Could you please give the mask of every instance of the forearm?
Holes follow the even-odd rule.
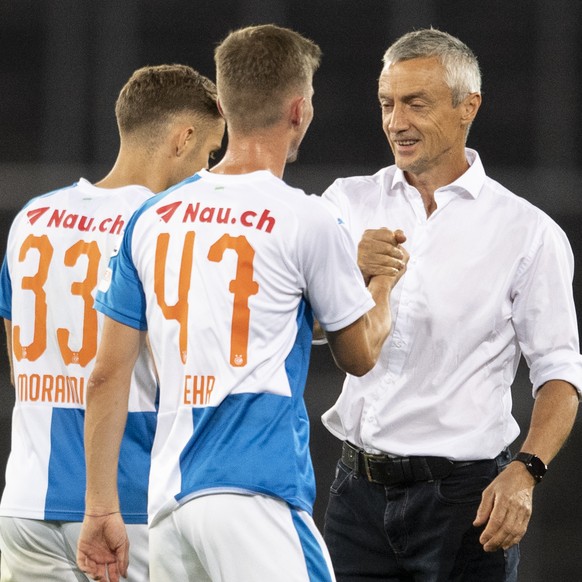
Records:
[[[117,469],[121,442],[127,419],[128,402],[127,401],[128,391],[116,389],[114,380],[102,381],[93,374],[89,381],[87,391],[87,402],[85,422],[85,448],[87,479],[86,502],[86,513],[90,515],[99,515],[119,511],[119,504],[117,488]]]
[[[521,447],[523,451],[536,454],[544,463],[549,464],[559,451],[571,432],[577,413],[579,402],[578,394],[572,385],[562,380],[552,380],[543,385],[539,390],[534,404],[530,426],[527,436]]]
[[[394,278],[383,276],[372,277],[368,285],[368,288],[375,302],[375,307],[370,310],[365,316],[366,328],[366,337],[371,360],[376,362],[379,357],[381,349],[391,330],[392,322],[390,303],[390,293],[394,285]]]
[[[485,490],[474,523],[475,527],[487,524],[479,539],[486,551],[494,551],[500,548],[506,549],[519,542],[525,534],[532,510],[532,497],[536,481],[522,462],[514,462],[501,472]],[[546,383],[538,392],[527,437],[521,447],[522,451],[535,454],[547,465],[554,458],[570,433],[575,419],[578,406],[578,395],[571,384],[559,380],[554,380]]]
[[[390,277],[379,276],[372,278],[368,287],[376,304],[371,310],[349,326],[336,332],[326,332],[328,343],[335,361],[339,368],[350,375],[361,376],[369,372],[376,364],[383,344],[390,331],[391,323],[389,300],[390,291],[394,283],[394,279]]]
[[[326,333],[329,345],[337,365],[344,371],[352,375],[361,376],[367,373],[375,366],[384,343],[391,330],[392,322],[390,307],[390,292],[404,274],[409,257],[407,251],[400,246],[406,239],[402,231],[393,232],[385,228],[366,230],[358,246],[358,264],[375,303],[374,307],[356,322],[344,329],[334,333]]]
[[[86,513],[92,515],[99,515],[119,510],[117,486],[117,472],[119,452],[127,418],[129,393],[133,368],[139,352],[142,338],[140,332],[105,317],[102,336],[95,366],[88,382],[85,424],[85,447],[87,476]]]

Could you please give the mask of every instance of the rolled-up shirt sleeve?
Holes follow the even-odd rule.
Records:
[[[568,240],[561,228],[545,215],[541,215],[536,237],[533,241],[529,255],[525,257],[516,275],[513,296],[513,321],[520,346],[529,368],[534,397],[541,386],[551,380],[563,380],[571,383],[582,398],[582,357],[580,353],[578,329],[572,285],[574,268],[574,260],[572,250]]]

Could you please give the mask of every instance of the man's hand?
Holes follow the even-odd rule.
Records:
[[[405,271],[409,255],[400,245],[407,240],[402,230],[391,231],[385,227],[379,229],[370,229],[365,231],[358,246],[358,264],[367,285],[371,277],[381,275],[391,277],[394,281],[392,287],[396,284]]]
[[[120,512],[97,517],[86,515],[82,527],[77,548],[77,563],[80,569],[93,579],[114,582],[119,582],[121,576],[126,578],[129,559],[129,544],[124,523]]]
[[[512,462],[505,470],[500,473],[484,491],[482,495],[482,500],[477,512],[473,525],[477,527],[487,524],[480,537],[480,541],[485,551],[492,552],[501,548],[506,549],[520,542],[526,532],[532,511],[532,499],[535,480],[521,462]]]

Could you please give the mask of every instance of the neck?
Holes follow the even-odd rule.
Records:
[[[138,185],[143,186],[155,193],[161,192],[167,188],[169,184],[169,179],[167,173],[163,165],[155,156],[149,155],[144,152],[128,152],[120,151],[117,159],[111,171],[102,179],[95,184],[95,186],[108,189],[118,188],[130,185]]]
[[[445,164],[428,169],[424,172],[417,174],[407,171],[404,172],[407,182],[418,190],[424,203],[425,208],[428,218],[437,208],[437,204],[435,198],[435,191],[439,188],[449,185],[463,175],[470,166],[463,151],[463,156],[458,159],[457,163],[451,164]]]
[[[229,134],[229,143],[225,154],[221,161],[211,169],[212,173],[227,174],[244,174],[261,170],[267,170],[277,177],[282,178],[289,153],[289,144],[284,136],[272,130],[261,133],[254,133],[250,136],[234,135]]]

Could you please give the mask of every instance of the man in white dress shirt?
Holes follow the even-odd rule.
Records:
[[[348,375],[337,403],[322,417],[327,428],[344,443],[326,515],[324,534],[339,582],[371,581],[517,580],[518,543],[525,533],[531,513],[533,490],[572,429],[582,386],[582,367],[572,291],[573,255],[565,234],[547,215],[486,176],[478,153],[465,147],[469,130],[481,103],[479,66],[473,52],[459,40],[435,29],[409,32],[387,50],[378,86],[383,125],[396,162],[373,175],[339,179],[323,195],[347,226],[356,245],[360,240],[359,262],[365,276],[369,265],[383,260],[376,246],[389,230],[403,229],[410,258],[408,270],[392,295],[393,330],[374,369],[360,379]],[[522,353],[529,367],[535,402],[529,431],[513,460],[508,450],[520,431],[511,413],[511,388]]]

